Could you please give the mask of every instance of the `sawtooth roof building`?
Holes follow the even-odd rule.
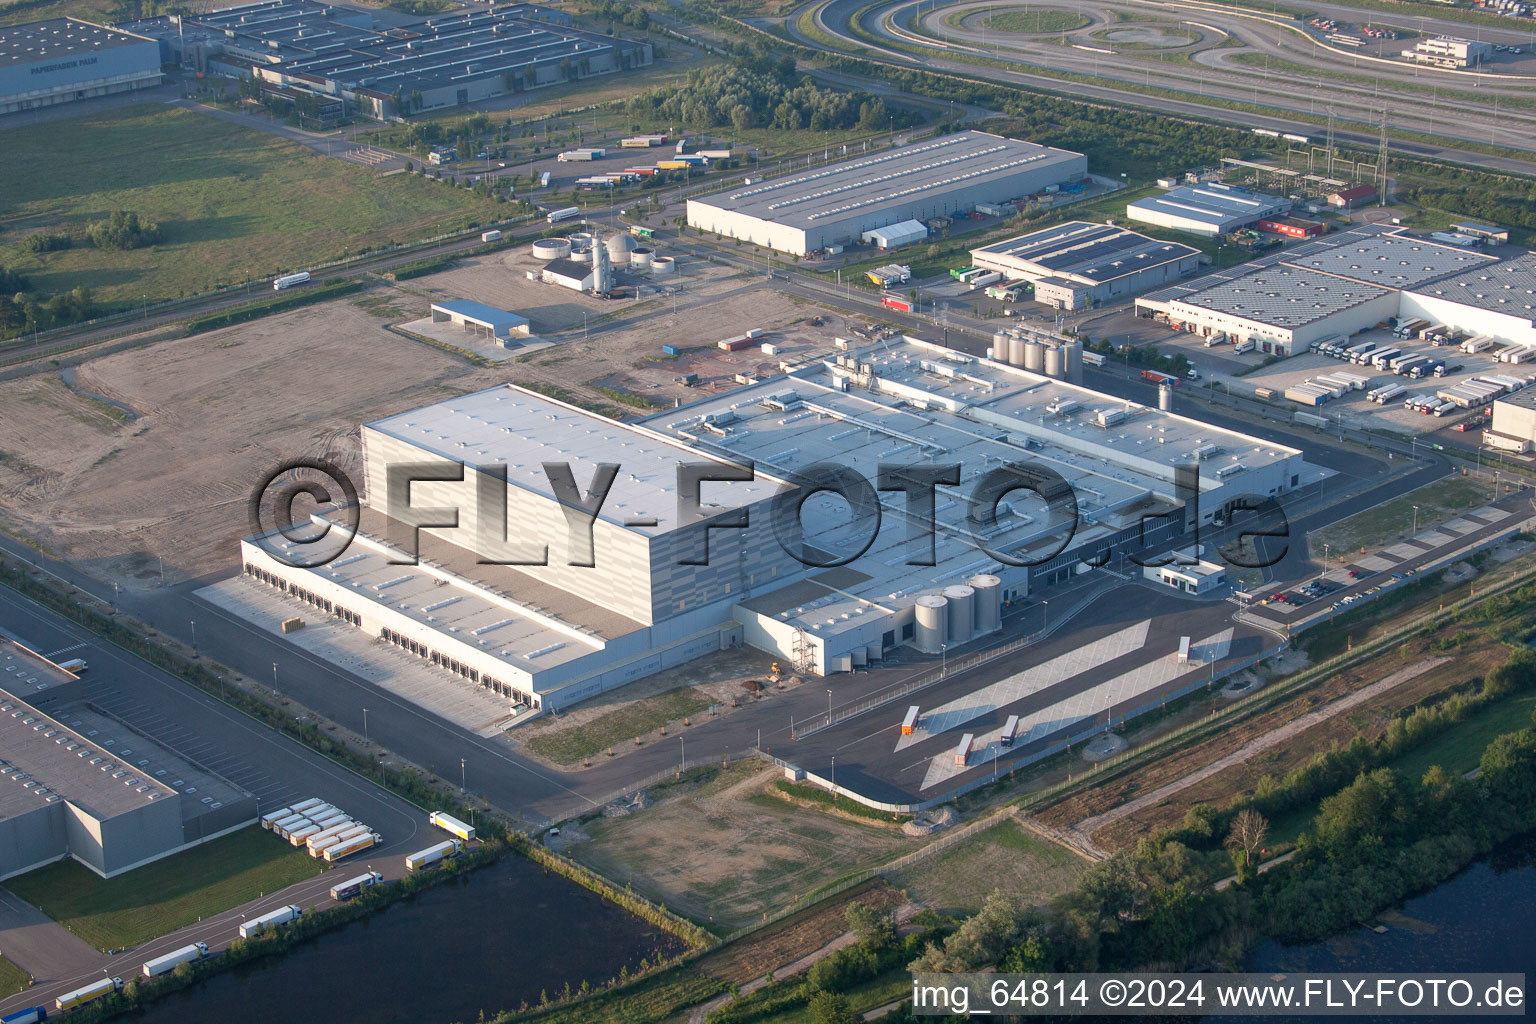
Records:
[[[1009,281],[1030,281],[1035,287],[1035,300],[1058,308],[1074,310],[1119,299],[1187,277],[1200,267],[1201,251],[1187,245],[1159,240],[1116,226],[1073,221],[970,250],[973,265],[1002,273]]]
[[[712,651],[744,643],[772,652],[804,674],[829,675],[877,662],[900,644],[935,654],[1000,629],[1002,605],[1072,576],[1083,562],[1172,543],[1243,496],[1277,497],[1320,478],[1292,449],[911,338],[807,362],[770,379],[635,422],[615,421],[508,384],[367,424],[362,429],[367,498],[351,548],[325,566],[296,568],[291,542],[275,534],[241,542],[246,576],[376,635],[468,684],[491,689],[522,709],[558,708]],[[457,508],[457,527],[420,530],[420,564],[407,565],[414,513],[386,499],[390,466],[439,463],[449,478],[415,483],[412,508]],[[957,465],[960,484],[936,488],[932,553],[908,534],[928,517],[911,512],[901,491],[873,489],[884,465],[908,481],[928,467]],[[860,475],[870,486],[845,500],[815,486],[831,463]],[[678,477],[683,464],[701,465],[715,478],[753,466],[750,478],[683,486]],[[571,509],[602,495],[589,532],[571,529]],[[1032,467],[997,493],[995,472],[1012,462]],[[568,484],[552,483],[550,464],[570,466]],[[616,464],[606,491],[595,474],[603,463]],[[694,510],[679,503],[691,492],[701,503]]]
[[[157,86],[162,82],[160,45],[156,40],[135,33],[69,18],[54,18],[36,22],[0,27],[0,114],[36,108]]]
[[[687,201],[688,224],[698,229],[800,255],[837,245],[857,244],[865,232],[908,221],[968,213],[978,204],[999,203],[1035,193],[1048,185],[1077,181],[1086,175],[1086,158],[1081,154],[975,131],[961,131],[766,181],[759,180]]]
[[[575,30],[570,14],[531,4],[508,4],[429,17],[400,19],[355,8],[330,6],[310,0],[264,0],[205,13],[169,17],[135,25],[164,39],[179,61],[198,70],[254,75],[268,86],[345,103],[345,112],[379,119],[447,106],[464,105],[499,96],[651,64],[653,56],[650,44]]]
[[[1126,213],[1130,219],[1192,234],[1210,237],[1220,237],[1269,217],[1289,212],[1294,205],[1291,200],[1217,183],[1209,183],[1179,187],[1127,204]]]

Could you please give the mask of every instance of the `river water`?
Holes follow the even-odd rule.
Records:
[[[575,991],[584,978],[595,985],[660,954],[670,957],[686,948],[680,940],[579,886],[514,854],[495,864],[420,893],[371,916],[322,935],[282,955],[222,973],[162,1000],[130,1019],[150,1024],[217,1021],[221,1024],[267,1024],[274,1020],[430,1024],[472,1021],[540,999],[541,990],[556,998],[567,981]]]
[[[1268,941],[1255,951],[1245,969],[1255,972],[1374,972],[1397,973],[1428,972],[1527,972],[1529,982],[1536,978],[1536,833],[1530,833],[1504,844],[1488,858],[1472,865],[1432,891],[1407,901],[1402,907],[1379,915],[1378,920],[1389,929],[1380,935],[1364,927],[1312,944],[1288,947]],[[1213,1021],[1249,1021],[1316,1020],[1302,1017],[1212,1017],[1204,1018]],[[1402,1017],[1403,1021],[1424,1022],[1432,1017]],[[1375,1016],[1374,1021],[1395,1019]]]

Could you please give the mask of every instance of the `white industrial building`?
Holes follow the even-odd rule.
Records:
[[[560,258],[551,261],[544,266],[540,272],[541,280],[545,283],[554,284],[581,292],[592,291],[594,283],[594,269],[590,263],[583,263],[567,258]]]
[[[862,233],[861,240],[866,244],[871,244],[881,249],[891,249],[927,239],[928,229],[924,224],[915,220],[907,220],[890,226],[871,229]]]
[[[1132,220],[1207,237],[1220,237],[1270,217],[1290,212],[1294,203],[1288,199],[1255,192],[1219,183],[1208,183],[1174,188],[1165,193],[1127,203],[1126,214]]]
[[[1404,59],[1418,63],[1440,67],[1458,69],[1481,65],[1491,58],[1495,52],[1493,43],[1450,37],[1438,37],[1418,42],[1413,48],[1401,50],[1401,54]]]
[[[1367,225],[1143,296],[1136,301],[1137,314],[1166,320],[1174,328],[1206,336],[1223,334],[1238,342],[1252,341],[1262,353],[1284,355],[1306,350],[1313,342],[1357,333],[1393,317],[1414,312],[1417,296],[1430,295],[1449,281],[1484,273],[1495,263],[1489,256],[1409,236],[1401,230]]]
[[[1526,390],[1502,399],[1494,400],[1491,426],[1483,432],[1483,443],[1491,448],[1518,453],[1527,453],[1536,448],[1536,390]]]
[[[369,423],[362,430],[367,496],[356,537],[344,555],[315,569],[288,565],[291,542],[276,534],[242,541],[245,574],[467,680],[531,708],[560,707],[703,654],[745,642],[773,653],[804,674],[828,675],[869,664],[900,644],[935,653],[997,629],[1004,604],[1107,560],[1172,541],[1223,513],[1240,497],[1272,498],[1320,478],[1295,450],[908,337],[808,364],[767,380],[632,423],[617,422],[510,384]],[[439,464],[442,478],[414,483],[408,508],[387,499],[391,466]],[[829,465],[851,470],[870,483],[845,501],[819,486]],[[932,514],[901,489],[923,491],[922,474],[953,464],[958,485],[928,485]],[[703,466],[717,480],[755,466],[752,477],[687,486],[678,481],[681,464]],[[420,564],[405,564],[418,515],[429,525],[454,508],[456,526],[420,529]],[[588,532],[571,526],[571,506],[601,498]]]
[[[1035,193],[1051,185],[1079,180],[1086,175],[1086,158],[1080,154],[975,131],[961,131],[801,172],[750,184],[688,200],[688,224],[695,228],[798,255],[860,241],[865,232],[907,222],[968,213],[979,204],[996,204]]]
[[[1116,226],[1072,221],[971,250],[971,262],[976,266],[1001,273],[1010,281],[1029,281],[1035,286],[1035,300],[1059,308],[1073,310],[1122,298],[1187,277],[1200,267],[1201,252],[1187,245],[1159,240]]]
[[[1487,335],[1502,343],[1536,345],[1536,254],[1528,253],[1513,259],[1498,261],[1471,253],[1477,263],[1474,269],[1405,291],[1402,297],[1401,316],[1428,319],[1463,331],[1471,335]]]

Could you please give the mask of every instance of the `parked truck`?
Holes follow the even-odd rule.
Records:
[[[104,978],[57,997],[56,1008],[61,1010],[74,1008],[116,991],[121,991],[124,981],[120,978]]]
[[[197,961],[209,956],[209,948],[205,942],[196,942],[145,962],[141,967],[144,977],[152,978],[172,971],[181,964]]]
[[[429,823],[467,842],[476,839],[476,831],[474,826],[465,823],[453,816],[441,811],[435,811],[430,814]]]
[[[381,837],[378,833],[366,832],[364,834],[337,843],[326,848],[323,852],[323,857],[326,862],[331,863],[373,846],[381,842]]]
[[[382,874],[376,871],[370,871],[366,873],[333,886],[330,891],[331,898],[339,902],[353,898],[364,890],[382,882],[383,878]]]
[[[459,840],[450,840],[417,852],[407,856],[405,863],[407,870],[412,872],[436,865],[444,860],[458,855],[463,849],[463,843]]]
[[[291,922],[302,916],[303,908],[297,905],[289,905],[242,923],[239,928],[239,937],[249,938]]]
[[[45,1006],[33,1006],[0,1017],[0,1024],[34,1024],[46,1020],[47,1012]]]

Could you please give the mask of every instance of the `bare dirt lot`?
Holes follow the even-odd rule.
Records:
[[[167,583],[228,568],[247,529],[245,504],[252,490],[281,462],[302,455],[326,457],[351,474],[359,470],[358,424],[500,382],[513,382],[617,416],[633,416],[701,396],[672,379],[683,372],[699,373],[704,392],[730,385],[737,372],[776,372],[778,360],[829,350],[840,319],[814,329],[808,319],[825,311],[800,303],[725,268],[696,262],[681,269],[677,305],[652,293],[640,301],[602,300],[525,279],[523,271],[536,266],[524,250],[465,262],[440,273],[199,336],[165,341],[86,361],[72,371],[41,364],[34,375],[0,383],[0,526],[102,578],[130,586],[156,585],[163,556]],[[391,333],[384,325],[421,317],[433,298],[470,298],[524,313],[552,347],[489,368],[459,354]],[[760,326],[784,354],[768,358],[757,349],[731,354],[714,349],[715,341]],[[660,355],[663,342],[697,350],[676,359]]]
[[[747,764],[712,774],[708,781],[654,791],[657,804],[637,814],[616,818],[596,818],[581,824],[592,842],[575,844],[568,852],[577,859],[694,919],[725,927],[744,925],[798,900],[837,877],[882,862],[921,845],[893,826],[864,823],[791,804],[773,795],[768,785],[778,772]]]

